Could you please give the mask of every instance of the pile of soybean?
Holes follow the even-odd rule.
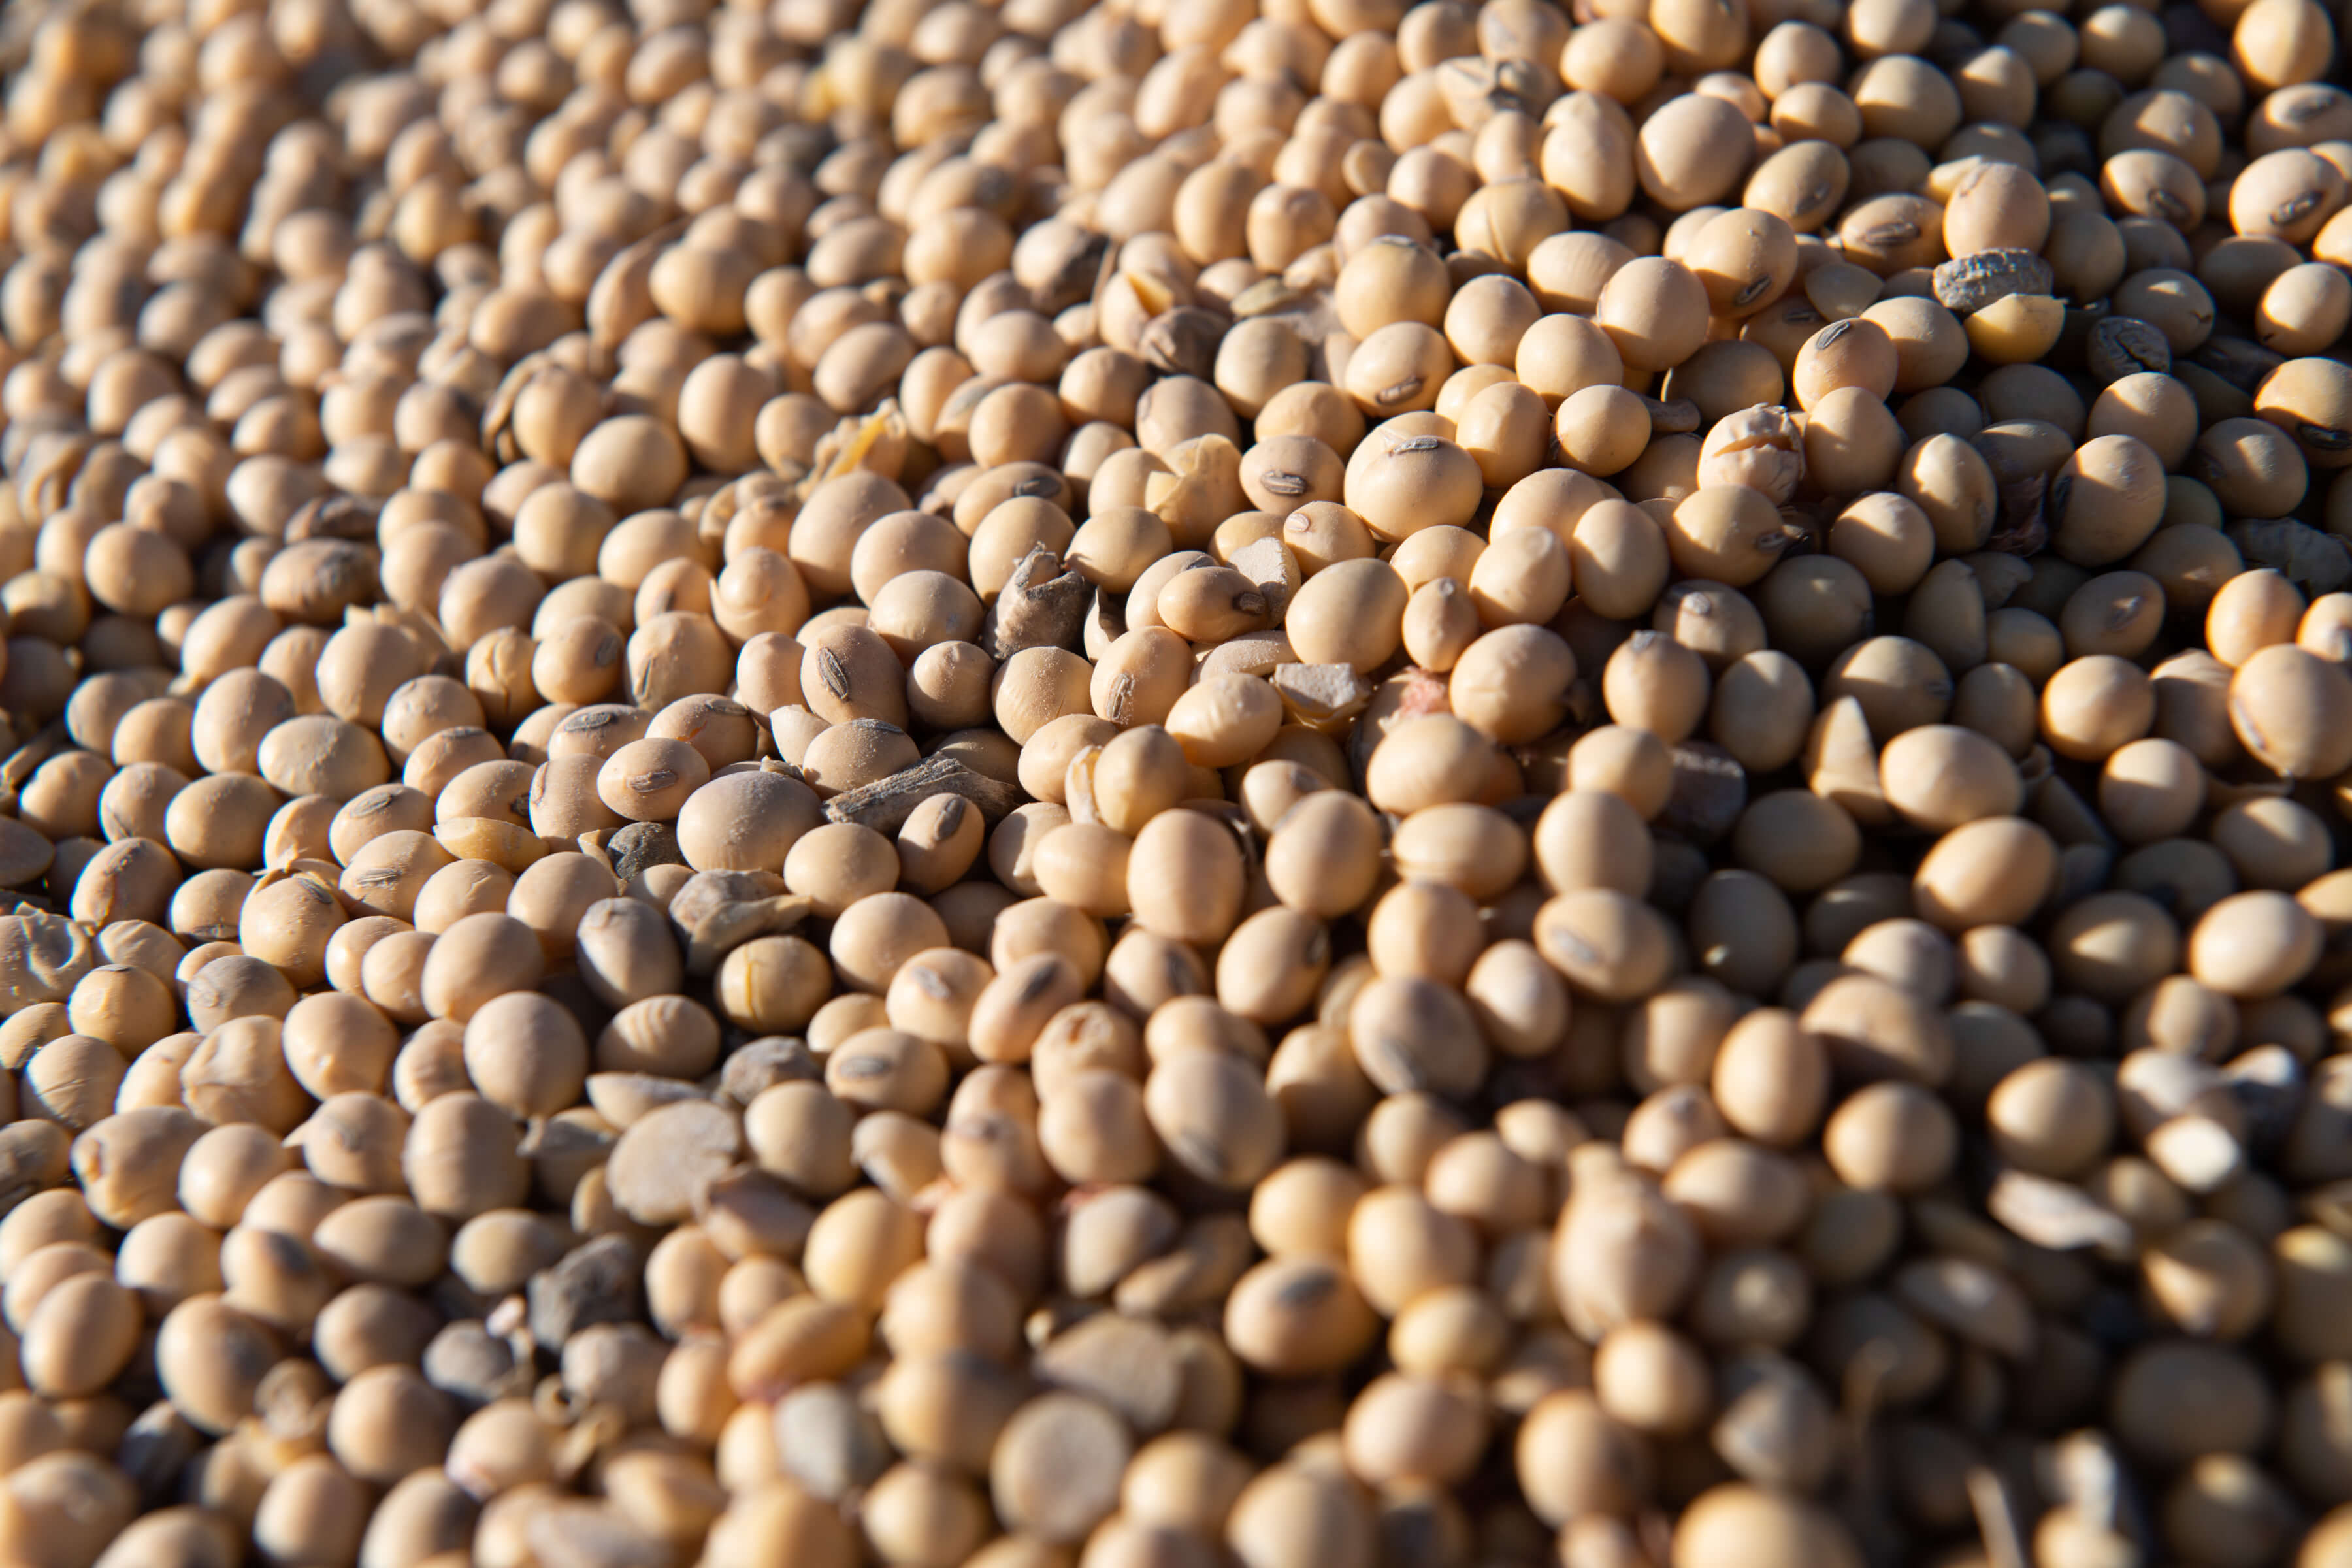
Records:
[[[2345,1568],[2352,1538],[2352,132],[2337,10],[2305,0],[2040,8],[1994,0],[31,0],[0,22],[0,1565],[78,1568]]]

